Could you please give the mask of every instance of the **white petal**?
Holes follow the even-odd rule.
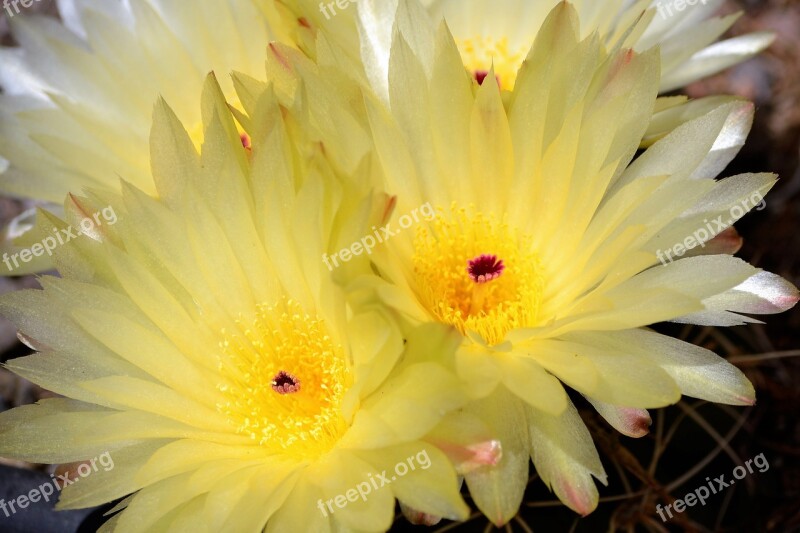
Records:
[[[92,0],[57,0],[58,11],[65,26],[77,35],[86,38],[86,32],[83,19],[83,11],[87,9],[94,11],[103,13],[129,26],[133,25],[133,18],[128,5],[128,0],[114,0],[110,1]]]
[[[778,275],[763,271],[759,271],[740,284],[725,292],[702,300],[708,311],[684,316],[677,318],[674,322],[716,326],[730,326],[743,324],[749,322],[761,322],[735,313],[762,314],[777,314],[792,308],[800,299],[800,295],[797,288],[789,282]]]
[[[741,284],[733,288],[731,292],[743,293],[738,295],[736,307],[729,308],[729,310],[748,313],[763,314],[771,314],[780,313],[792,308],[800,298],[796,287],[780,276],[762,270],[749,278]]]
[[[702,116],[682,125],[652,146],[629,166],[615,186],[616,190],[628,183],[639,178],[653,176],[672,175],[674,180],[712,178],[721,170],[720,165],[737,152],[743,143],[743,137],[749,130],[753,110],[750,102],[736,101],[725,104]]]
[[[388,83],[389,61],[395,17],[398,4],[397,0],[359,0],[358,5],[358,26],[361,39],[361,52],[365,70],[368,78],[373,88],[387,104],[389,100],[389,87]]]
[[[684,395],[719,403],[734,405],[751,405],[755,403],[755,393],[752,385],[740,370],[712,352],[701,347],[644,329],[638,329],[614,332],[585,332],[570,334],[571,338],[613,350],[617,350],[649,359],[663,368],[676,382]]]
[[[688,101],[686,97],[659,97],[650,124],[642,142],[642,146],[648,147],[665,136],[684,123],[705,115],[722,105],[740,100],[738,97],[726,96],[711,96]]]
[[[714,44],[696,54],[679,68],[662,78],[662,91],[669,91],[718,72],[757,54],[768,47],[776,39],[772,33],[760,32],[734,38]]]

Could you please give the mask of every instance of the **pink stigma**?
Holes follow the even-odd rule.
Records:
[[[274,391],[280,394],[288,394],[298,392],[300,389],[300,382],[294,375],[282,370],[277,373],[273,379],[271,384]]]
[[[475,78],[479,85],[482,85],[486,77],[487,77],[489,73],[488,71],[480,70],[476,70],[474,74]]]
[[[478,84],[482,85],[486,78],[489,74],[489,71],[481,70],[476,70],[474,73],[474,77]],[[500,87],[500,80],[499,76],[495,75],[496,81]]]
[[[467,271],[471,279],[477,283],[484,283],[496,279],[501,275],[505,268],[502,260],[498,260],[496,255],[490,255],[484,254],[468,261]]]

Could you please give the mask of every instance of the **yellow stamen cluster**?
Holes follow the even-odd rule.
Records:
[[[433,316],[442,322],[452,325],[464,334],[470,331],[478,333],[490,346],[500,343],[511,329],[535,325],[543,290],[542,270],[532,249],[530,237],[522,234],[497,217],[475,212],[474,206],[467,209],[453,205],[449,210],[438,208],[438,214],[429,224],[418,228],[414,240],[414,268],[419,298]],[[470,260],[487,254],[494,255],[505,264],[502,274],[485,283],[478,283],[472,279],[467,269]]]
[[[518,71],[522,64],[527,52],[524,48],[514,51],[509,49],[508,39],[504,37],[498,40],[487,36],[481,36],[469,39],[458,39],[457,43],[466,69],[475,76],[481,73],[488,73],[492,66],[502,89],[512,90],[515,84]]]
[[[254,320],[247,324],[239,322],[237,332],[224,332],[219,369],[226,381],[219,388],[229,400],[218,407],[237,427],[239,432],[247,435],[272,452],[300,459],[312,459],[330,450],[348,428],[341,414],[342,399],[351,385],[351,376],[342,348],[331,339],[322,320],[308,314],[293,300],[285,300],[274,306],[261,305]],[[296,386],[281,387],[281,382],[288,380],[297,382]]]

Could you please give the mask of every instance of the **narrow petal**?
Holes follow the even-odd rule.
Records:
[[[703,302],[710,308],[724,308],[730,311],[758,314],[774,314],[783,312],[793,308],[800,299],[800,293],[794,285],[778,275],[764,271],[760,271],[726,293],[708,299]]]
[[[516,515],[522,500],[528,479],[529,467],[528,438],[524,426],[519,422],[525,418],[524,403],[506,391],[500,389],[491,396],[467,407],[467,411],[478,416],[491,428],[503,445],[503,457],[496,466],[485,466],[465,475],[465,479],[471,495],[478,508],[498,527],[504,525]]]
[[[792,308],[800,299],[800,294],[795,286],[780,276],[764,271],[758,271],[740,284],[722,293],[709,297],[702,301],[707,310],[682,316],[672,320],[673,322],[712,326],[731,326],[749,323],[760,323],[760,321],[737,313],[762,314],[773,314],[780,313]]]
[[[553,416],[529,406],[526,407],[530,436],[531,456],[542,481],[571,509],[584,516],[596,509],[599,496],[593,477],[606,485],[607,478],[591,437],[587,429],[574,406],[570,403],[565,411],[559,416]]]
[[[603,348],[623,351],[647,358],[660,366],[675,380],[683,394],[713,402],[735,405],[753,405],[755,401],[755,392],[752,384],[740,370],[712,352],[701,347],[644,329],[637,329],[614,332],[581,332],[570,336]]]
[[[714,44],[705,49],[698,52],[687,62],[678,69],[664,77],[662,81],[662,91],[668,91],[683,86],[688,83],[716,73],[757,54],[768,47],[775,39],[774,34],[767,32],[759,32],[730,39]]]

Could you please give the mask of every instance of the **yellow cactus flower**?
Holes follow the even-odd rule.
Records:
[[[5,93],[0,108],[0,154],[10,162],[0,181],[3,193],[60,203],[68,192],[101,185],[116,188],[119,176],[148,193],[156,192],[150,173],[148,138],[152,107],[159,95],[172,102],[176,113],[187,127],[197,145],[202,139],[199,97],[204,78],[211,71],[218,71],[227,97],[235,99],[234,86],[227,77],[231,71],[262,75],[264,50],[278,29],[250,0],[215,2],[202,0],[189,6],[174,2],[135,0],[123,3],[91,0],[82,2],[61,2],[65,26],[49,18],[22,13],[9,21],[19,47],[1,49],[0,82]]]
[[[629,47],[641,52],[659,45],[662,58],[661,91],[669,91],[720,71],[755,55],[771,44],[774,36],[766,31],[716,42],[734,23],[741,14],[713,18],[725,0],[714,0],[678,3],[664,0],[615,0],[599,2],[595,0],[572,0],[582,22],[582,37],[597,31],[607,45]],[[482,81],[491,69],[502,87],[511,91],[516,84],[517,73],[548,13],[560,0],[419,0],[435,19],[444,18],[456,39],[465,67],[478,81]],[[411,28],[406,12],[405,0],[363,0],[339,3],[310,0],[281,0],[287,5],[356,53],[360,52],[367,76],[381,94],[388,96],[388,78],[390,49],[395,25],[414,37],[425,36],[421,28]],[[431,64],[431,42],[423,38],[408,41],[427,69]],[[354,42],[354,35],[360,35],[361,46]],[[416,17],[414,23],[431,24]],[[398,4],[403,7],[398,15]]]
[[[716,0],[681,4],[660,0],[644,1],[616,0],[601,3],[590,0],[576,0],[574,4],[582,21],[582,37],[596,30],[609,46],[624,38],[623,45],[642,51],[660,45],[662,72],[659,89],[669,91],[715,73],[752,56],[769,46],[774,37],[766,31],[716,42],[733,24],[742,13],[721,17],[711,17],[722,5],[725,0]],[[471,0],[467,2],[455,0],[422,0],[431,12],[446,19],[457,41],[466,65],[477,75],[488,70],[494,62],[495,73],[503,80],[500,69],[506,71],[508,88],[514,86],[516,73],[548,12],[557,4],[557,0],[543,2]],[[517,15],[499,17],[500,12]]]
[[[353,104],[353,90],[338,77],[326,92],[320,88],[333,70],[335,49],[321,57],[317,71],[295,58],[287,62],[317,97],[297,98],[313,108],[319,124],[334,123],[330,109],[349,109],[354,121],[365,111],[378,156],[382,187],[396,197],[395,213],[402,214],[428,202],[434,209],[433,215],[390,237],[372,255],[377,270],[387,282],[378,288],[385,301],[415,321],[447,323],[461,331],[464,340],[454,359],[457,371],[476,401],[464,409],[493,428],[504,447],[501,463],[466,474],[466,482],[477,506],[498,526],[513,518],[523,497],[531,458],[542,480],[570,507],[583,515],[592,511],[599,500],[593,477],[605,483],[606,475],[588,432],[564,390],[566,386],[584,395],[610,424],[629,436],[643,436],[650,420],[646,409],[674,404],[683,395],[734,405],[751,405],[755,400],[754,388],[741,371],[708,350],[653,332],[648,326],[661,321],[726,326],[756,321],[745,315],[784,312],[799,300],[795,286],[732,256],[738,244],[725,230],[761,201],[777,179],[771,174],[749,174],[714,180],[740,149],[750,128],[753,105],[736,99],[724,99],[636,155],[654,111],[661,71],[658,50],[607,49],[597,32],[583,38],[576,9],[562,2],[549,14],[518,74],[513,94],[505,99],[497,83],[476,84],[464,70],[461,54],[446,26],[428,35],[426,15],[411,8],[398,11],[406,20],[393,39],[388,71],[389,106],[365,88],[362,108]],[[429,73],[415,46],[428,55]]]
[[[102,531],[384,531],[391,526],[396,497],[408,506],[436,516],[464,519],[469,511],[459,495],[459,481],[447,455],[424,438],[447,413],[467,401],[457,378],[438,362],[461,342],[452,329],[436,325],[411,326],[398,320],[366,288],[343,288],[350,279],[372,277],[366,256],[354,258],[336,272],[340,286],[320,257],[363,236],[371,218],[370,196],[360,197],[340,185],[335,172],[288,110],[279,108],[269,90],[253,102],[245,89],[239,95],[246,107],[258,107],[248,124],[253,146],[244,148],[220,88],[210,76],[203,97],[205,140],[199,157],[188,133],[163,100],[155,106],[152,163],[157,199],[123,181],[120,194],[94,190],[85,197],[69,196],[64,210],[75,220],[103,208],[115,211],[117,221],[57,247],[54,259],[63,278],[42,277],[43,288],[5,295],[0,307],[21,329],[21,338],[40,353],[8,362],[9,369],[62,396],[0,414],[0,455],[38,462],[74,462],[109,454],[116,468],[97,471],[62,491],[61,508],[92,506],[126,496]],[[42,230],[66,225],[49,213],[42,212]],[[58,426],[58,439],[40,438]]]
[[[156,191],[151,177],[148,140],[152,107],[158,96],[168,99],[198,146],[202,139],[202,123],[198,99],[205,76],[211,71],[218,71],[226,96],[236,104],[236,93],[228,74],[232,71],[262,77],[265,46],[274,38],[286,38],[281,20],[265,1],[256,6],[252,0],[201,0],[191,3],[150,0],[124,2],[60,0],[59,5],[64,25],[50,18],[22,13],[9,18],[12,33],[20,46],[0,48],[0,82],[3,92],[0,106],[0,193],[59,204],[68,192],[80,192],[84,186],[116,189],[120,177],[151,195]],[[35,223],[27,213],[5,235],[14,239]],[[30,273],[48,265],[39,260],[14,270],[12,274]]]

